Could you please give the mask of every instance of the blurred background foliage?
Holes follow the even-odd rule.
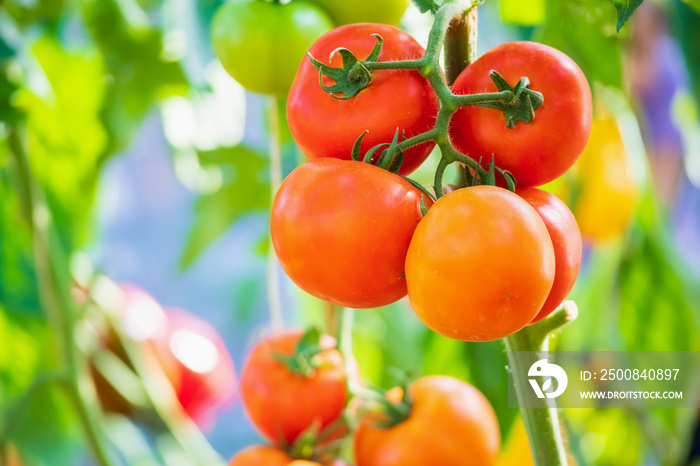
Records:
[[[211,18],[220,0],[6,0],[0,4],[0,342],[0,439],[9,462],[18,453],[23,464],[79,464],[91,461],[79,415],[61,386],[36,383],[63,364],[56,346],[58,330],[41,295],[41,237],[24,218],[31,211],[34,225],[49,224],[47,242],[59,282],[67,286],[69,269],[74,283],[93,271],[141,286],[163,303],[183,307],[211,322],[220,332],[238,368],[255,340],[269,329],[267,281],[271,271],[284,275],[270,259],[268,232],[270,128],[278,127],[284,174],[305,160],[288,133],[283,103],[246,92],[227,75],[215,59],[208,38]],[[595,102],[595,125],[589,146],[569,175],[547,187],[565,200],[576,214],[585,238],[584,266],[571,298],[579,304],[580,317],[553,340],[560,350],[700,350],[700,310],[700,22],[698,1],[646,1],[619,33],[615,2],[596,0],[488,0],[480,9],[479,51],[513,39],[537,40],[563,50],[579,64],[591,83]],[[527,464],[527,445],[516,410],[507,408],[506,358],[501,342],[463,343],[437,336],[419,323],[405,300],[382,309],[356,312],[355,349],[364,377],[380,387],[396,383],[389,368],[399,368],[411,374],[447,374],[470,381],[485,393],[496,409],[505,440],[504,464]],[[693,442],[698,418],[694,410],[641,411],[630,409],[564,410],[573,453],[580,464],[619,465],[688,464],[699,445]],[[173,450],[125,418],[105,416],[97,410],[98,431],[111,440],[110,455],[122,460],[137,458],[145,464],[171,463]],[[236,401],[220,410],[215,424],[206,426],[207,439],[224,458],[259,439]],[[281,304],[286,326],[324,325],[324,305],[282,279]],[[424,43],[430,21],[411,7],[400,24]],[[429,186],[432,158],[415,177]],[[36,181],[34,188],[20,181],[28,177]],[[34,209],[26,204],[34,189]],[[25,151],[28,166],[18,162]]]

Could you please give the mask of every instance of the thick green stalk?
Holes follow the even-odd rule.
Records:
[[[453,18],[447,31],[444,48],[445,56],[445,74],[448,85],[452,85],[461,72],[470,64],[476,60],[477,43],[477,8],[471,8],[468,12],[458,15]]]
[[[522,352],[541,351],[547,351],[549,347],[549,335],[554,331],[577,317],[577,306],[571,301],[565,301],[562,307],[546,318],[532,325],[528,326],[504,339],[510,368],[519,405],[524,405],[525,391],[531,389],[528,379],[528,372],[532,361]],[[521,415],[527,434],[535,466],[568,466],[567,454],[562,434],[562,429],[557,408],[552,406],[553,400],[546,398],[536,400],[542,406],[524,408],[520,409]],[[528,401],[529,407],[535,401]]]

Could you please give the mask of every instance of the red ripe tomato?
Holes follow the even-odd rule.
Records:
[[[355,437],[354,448],[357,466],[424,466],[429,465],[452,466],[490,466],[494,464],[500,447],[500,432],[495,412],[486,397],[478,390],[468,383],[447,376],[431,376],[419,379],[410,385],[409,390],[412,405],[409,418],[390,428],[375,427],[371,416],[366,417],[361,424]]]
[[[237,386],[233,362],[222,340],[214,328],[200,318],[183,310],[164,310],[149,294],[134,285],[120,284],[124,299],[119,307],[120,326],[124,335],[144,345],[144,361],[156,370],[158,365],[171,383],[184,412],[201,425],[210,424],[213,419],[214,409],[230,400],[233,396]],[[95,368],[91,367],[99,397],[105,411],[117,412],[127,415],[137,415],[128,403]],[[111,332],[105,337],[105,346],[123,360],[127,361],[127,356],[115,333]],[[145,351],[150,347],[153,351]]]
[[[271,335],[260,342],[251,352],[241,374],[241,387],[242,399],[247,412],[255,425],[268,439],[274,442],[283,441],[291,445],[301,433],[318,423],[321,430],[340,417],[347,400],[346,376],[340,352],[333,348],[335,341],[330,337],[321,338],[321,347],[326,350],[315,356],[318,365],[309,376],[293,372],[283,363],[275,358],[275,354],[290,356],[294,354],[297,344],[303,335],[301,330],[288,330]]]
[[[393,302],[406,295],[404,263],[414,229],[422,217],[420,208],[421,196],[428,207],[431,203],[430,197],[402,178],[390,172],[366,163],[328,158],[322,158],[305,163],[292,172],[282,184],[273,202],[271,217],[271,235],[273,245],[282,266],[290,278],[305,291],[317,297],[342,306],[357,308],[379,307]]]
[[[552,289],[542,308],[531,323],[536,322],[547,316],[558,307],[572,289],[578,275],[582,254],[582,244],[580,231],[574,216],[565,203],[551,193],[535,188],[519,188],[515,192],[528,202],[538,213],[546,226],[553,244],[555,259],[555,274]]]
[[[185,412],[193,419],[201,423],[211,421],[214,410],[232,399],[236,388],[236,379],[232,360],[223,341],[215,329],[208,323],[195,315],[181,309],[166,309],[168,319],[167,337],[154,341],[159,359],[174,358],[177,363],[166,374],[177,389],[177,397]]]
[[[528,324],[540,310],[551,290],[555,272],[555,257],[547,229],[535,210],[524,200],[510,191],[492,186],[475,186],[454,191],[440,198],[432,207],[416,229],[406,257],[406,277],[410,302],[418,317],[432,330],[450,338],[469,341],[495,340],[510,335]]]
[[[322,157],[350,159],[353,146],[356,140],[365,130],[370,130],[361,143],[361,153],[378,144],[391,142],[398,127],[409,137],[431,130],[434,125],[438,109],[437,100],[427,80],[417,72],[407,70],[375,71],[370,85],[349,100],[339,100],[324,91],[319,84],[319,71],[315,69],[307,58],[301,63],[288,98],[287,115],[292,135],[306,157],[311,160]],[[329,64],[328,59],[332,51],[340,47],[348,48],[359,59],[365,59],[369,55],[377,40],[370,34],[379,34],[385,42],[379,61],[388,61],[420,58],[425,50],[407,33],[395,27],[381,24],[363,23],[352,24],[334,29],[317,40],[309,51],[318,61],[340,68],[342,61],[338,53]],[[425,143],[407,149],[400,174],[406,175],[412,172],[427,158],[433,147],[433,143]],[[333,85],[334,81],[324,76],[324,85]]]
[[[585,146],[591,129],[592,113],[591,93],[586,78],[576,63],[563,53],[548,46],[532,42],[513,42],[500,45],[488,51],[463,71],[453,85],[452,91],[457,94],[497,92],[497,87],[489,76],[489,70],[497,70],[510,85],[514,85],[524,76],[530,79],[530,89],[543,93],[544,104],[535,111],[535,120],[530,123],[517,122],[514,128],[508,128],[502,112],[489,108],[474,106],[462,107],[452,118],[450,130],[451,139],[457,149],[476,160],[483,156],[483,163],[489,163],[493,154],[497,166],[512,172],[521,187],[542,185],[560,176],[571,167]]]
[[[229,466],[289,466],[292,461],[286,452],[278,448],[269,446],[256,445],[244,449],[237,453],[229,462]]]

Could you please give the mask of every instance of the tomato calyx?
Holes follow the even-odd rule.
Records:
[[[345,415],[342,415],[322,430],[320,422],[315,422],[307,429],[300,434],[291,446],[287,448],[289,456],[293,459],[298,460],[316,461],[324,463],[338,456],[343,445],[344,440],[343,436],[348,430],[348,422]]]
[[[319,81],[321,88],[335,98],[341,100],[346,100],[352,98],[369,85],[372,81],[372,74],[367,64],[377,62],[382,50],[383,40],[379,34],[372,34],[377,40],[369,56],[364,61],[359,61],[349,49],[340,47],[332,51],[329,58],[329,63],[331,62],[336,53],[340,54],[343,62],[341,68],[336,68],[325,64],[316,59],[308,52],[307,53],[311,63],[319,72]],[[324,75],[334,80],[336,84],[327,87],[323,82]]]
[[[370,148],[360,160],[360,149],[362,140],[369,130],[365,130],[357,139],[354,144],[351,155],[351,160],[371,164],[375,152],[380,149],[383,149],[379,158],[374,165],[398,175],[400,169],[404,159],[404,148],[400,145],[407,140],[404,132],[402,132],[401,143],[398,140],[400,130],[398,127],[391,143],[383,143]],[[400,176],[435,201],[437,198],[418,182],[405,176]],[[421,211],[424,216],[428,212],[423,197],[421,197]]]
[[[305,377],[312,377],[316,369],[323,366],[315,357],[329,348],[322,348],[320,344],[321,335],[319,330],[315,328],[311,328],[304,333],[294,349],[294,353],[290,355],[278,353],[272,353],[272,357],[286,366],[288,370],[295,374]]]
[[[412,401],[409,390],[410,378],[404,373],[400,371],[400,381],[399,385],[389,390],[384,390],[377,387],[370,387],[357,395],[368,401],[365,410],[367,415],[366,419],[374,426],[381,429],[389,429],[403,422],[410,417],[412,408]]]
[[[489,75],[497,87],[499,92],[509,91],[512,93],[512,97],[509,101],[501,100],[473,103],[473,105],[491,108],[501,110],[504,114],[506,118],[506,127],[513,129],[518,121],[529,123],[533,122],[535,117],[535,110],[543,105],[544,101],[543,95],[539,92],[529,89],[530,82],[527,77],[521,77],[517,84],[514,86],[509,85],[503,77],[495,70],[490,70]]]
[[[516,184],[516,180],[512,173],[506,170],[502,169],[495,165],[495,158],[492,154],[491,161],[488,165],[488,170],[485,176],[477,172],[472,173],[469,167],[462,165],[461,168],[462,172],[460,175],[463,181],[459,187],[471,187],[481,185],[497,186],[495,174],[497,170],[504,178],[506,183],[506,189],[512,192],[515,192]],[[481,157],[478,162],[480,166],[482,163],[482,158]]]

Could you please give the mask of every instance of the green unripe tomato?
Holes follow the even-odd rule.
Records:
[[[408,7],[410,0],[308,0],[323,8],[329,15],[336,25],[339,26],[354,23],[380,23],[392,25],[397,25]]]
[[[220,7],[213,19],[211,29],[211,36],[214,49],[223,66],[230,75],[246,89],[259,93],[286,96],[294,79],[297,70],[307,50],[319,37],[333,28],[330,18],[318,7],[302,0],[295,0],[287,4],[257,0],[235,0]]]

